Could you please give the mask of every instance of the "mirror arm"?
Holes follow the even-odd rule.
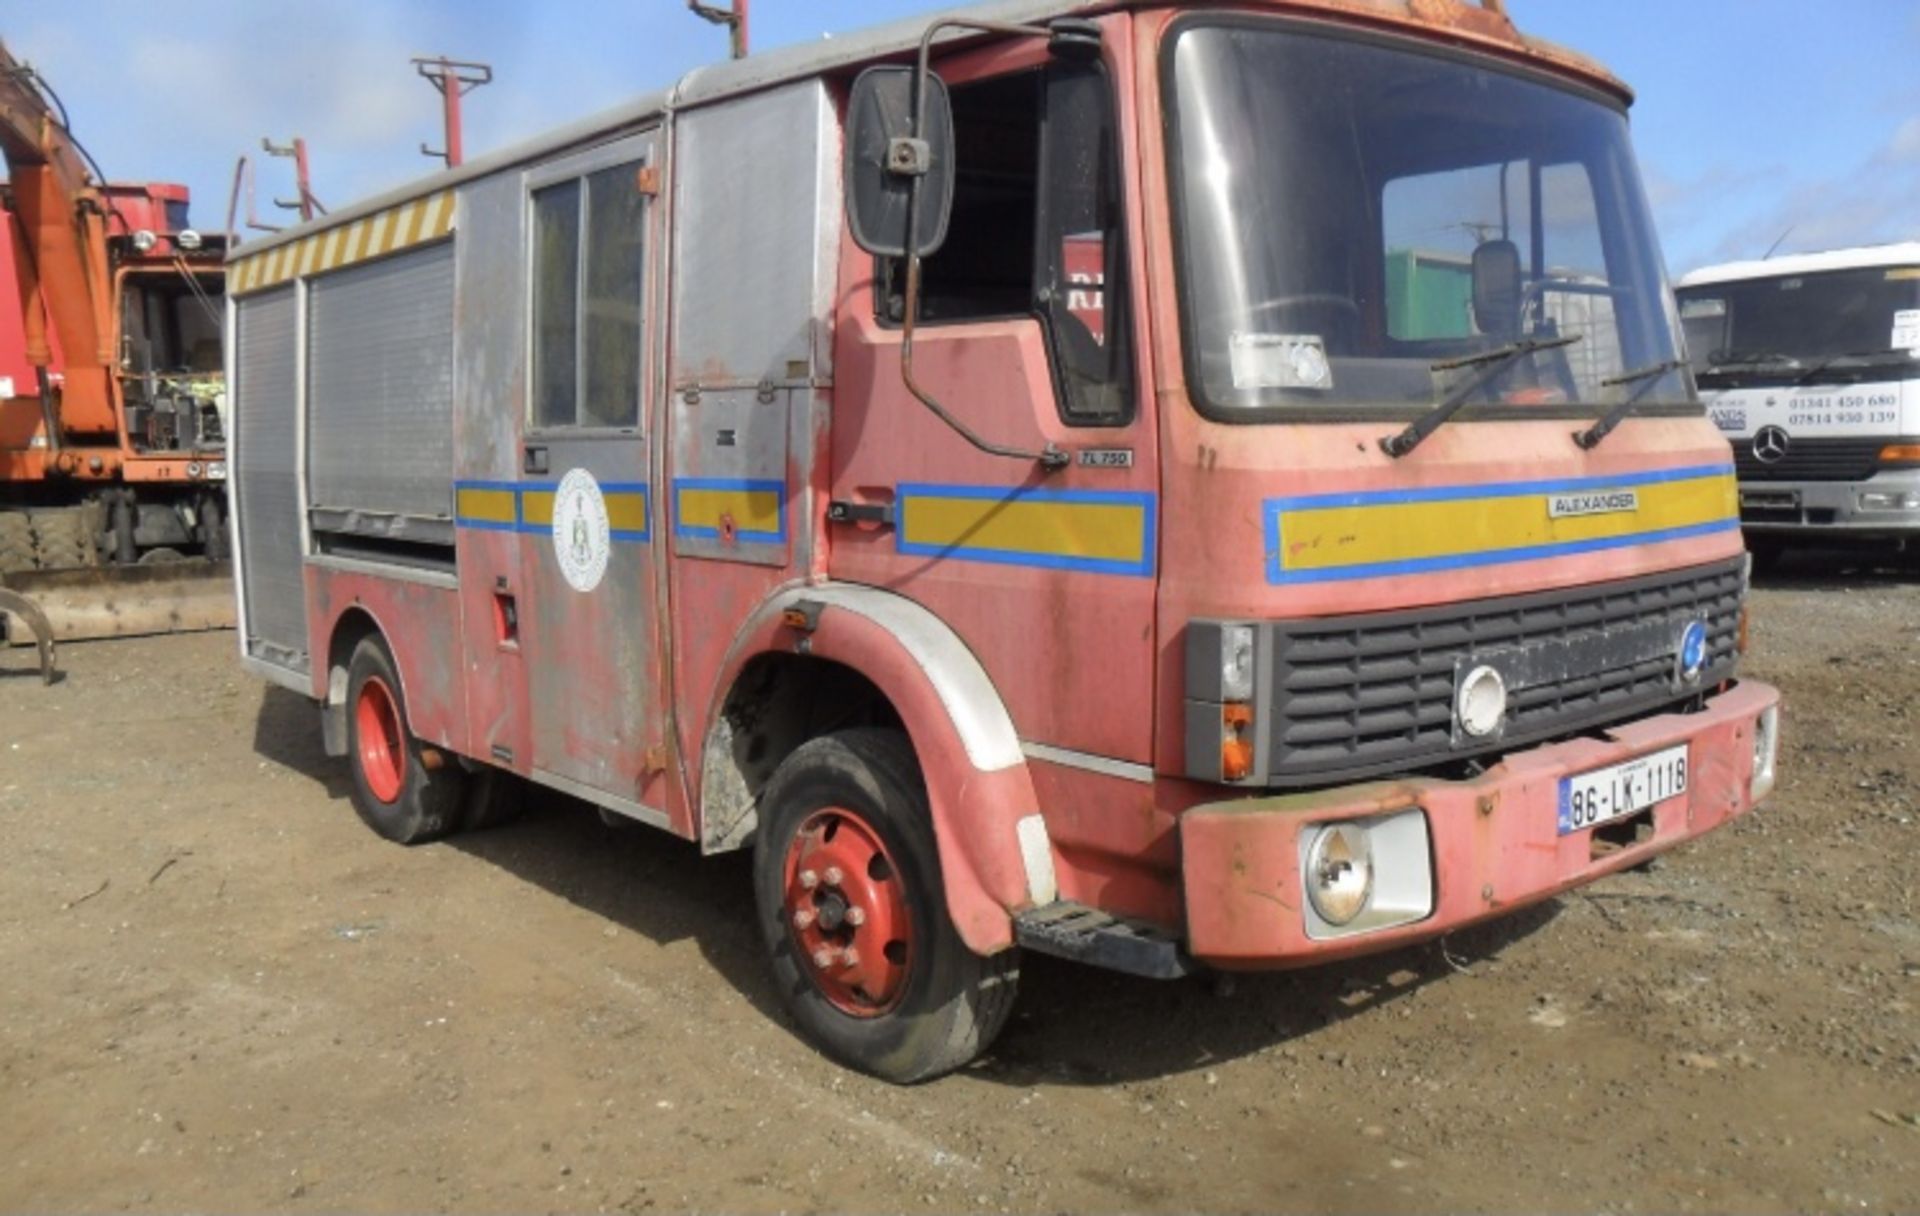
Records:
[[[914,339],[920,296],[922,261],[919,249],[919,216],[923,175],[915,174],[909,184],[907,205],[906,280],[901,349],[901,372],[903,384],[920,403],[977,450],[990,455],[1037,462],[1045,472],[1065,468],[1069,462],[1068,454],[1050,441],[1039,451],[995,443],[981,437],[955,416],[916,381],[913,368]],[[921,39],[910,120],[910,139],[921,140],[932,42],[943,29],[966,29],[1013,35],[1051,37],[1051,30],[1041,27],[945,18],[930,25]]]

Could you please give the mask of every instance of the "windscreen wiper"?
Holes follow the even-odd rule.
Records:
[[[1718,373],[1745,369],[1749,370],[1786,365],[1798,369],[1801,365],[1800,360],[1790,355],[1768,352],[1722,352],[1718,355],[1709,357],[1709,373]]]
[[[1794,380],[1796,385],[1805,383],[1817,375],[1842,362],[1852,360],[1874,360],[1893,357],[1897,355],[1911,357],[1911,349],[1904,347],[1889,347],[1875,350],[1848,352],[1833,355],[1822,359],[1804,371]]]
[[[1633,412],[1642,398],[1667,374],[1687,366],[1683,360],[1671,359],[1638,368],[1600,382],[1602,387],[1613,387],[1638,383],[1639,387],[1609,410],[1586,430],[1573,433],[1574,442],[1584,450],[1592,450]]]
[[[1430,370],[1438,372],[1474,367],[1481,369],[1449,391],[1434,407],[1396,434],[1382,438],[1379,442],[1381,449],[1391,457],[1399,458],[1413,451],[1430,435],[1467,404],[1472,395],[1494,379],[1517,359],[1535,352],[1571,346],[1585,335],[1575,334],[1554,338],[1521,340],[1484,352],[1432,364]]]

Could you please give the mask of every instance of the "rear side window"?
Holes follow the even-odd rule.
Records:
[[[532,341],[533,424],[541,428],[635,428],[639,422],[645,229],[644,202],[637,177],[643,162],[633,161],[556,182],[533,191]]]

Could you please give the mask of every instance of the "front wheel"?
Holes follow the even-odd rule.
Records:
[[[898,1084],[926,1080],[963,1066],[987,1047],[1005,1023],[1018,985],[1017,950],[982,958],[967,949],[948,917],[931,817],[914,753],[906,737],[896,730],[852,729],[807,742],[780,764],[764,792],[754,863],[756,904],[780,995],[807,1038],[841,1063]]]

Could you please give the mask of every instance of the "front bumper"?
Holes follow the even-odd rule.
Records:
[[[1780,698],[1767,684],[1742,682],[1709,699],[1699,713],[1670,713],[1618,725],[1599,738],[1583,738],[1515,752],[1478,779],[1463,781],[1415,779],[1205,805],[1191,809],[1180,820],[1188,952],[1213,967],[1246,969],[1288,967],[1371,952],[1445,934],[1538,901],[1647,859],[1749,811],[1767,791],[1753,789],[1755,726]],[[1432,872],[1432,913],[1412,924],[1321,940],[1309,936],[1300,855],[1301,831],[1336,820],[1368,818],[1419,807],[1426,815]],[[1680,744],[1688,746],[1688,790],[1654,806],[1651,837],[1596,857],[1589,831],[1557,834],[1559,780]]]
[[[1865,480],[1854,482],[1793,481],[1742,481],[1739,486],[1742,526],[1749,533],[1801,537],[1824,536],[1867,538],[1920,535],[1920,509],[1870,508],[1862,503],[1862,494],[1890,495],[1920,493],[1920,470],[1885,471]]]

